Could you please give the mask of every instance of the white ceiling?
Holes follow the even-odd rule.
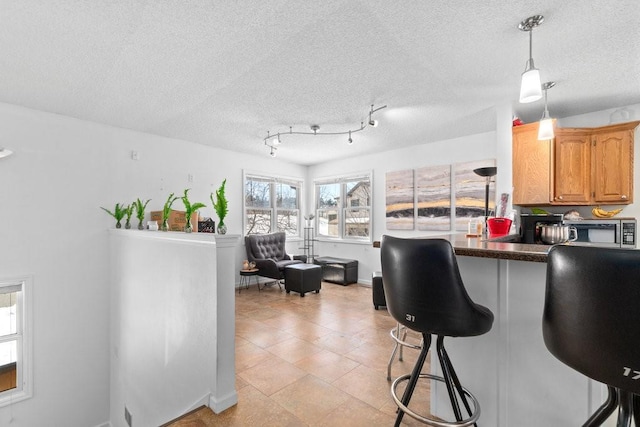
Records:
[[[308,164],[495,130],[495,106],[510,103],[525,122],[539,120],[544,103],[517,104],[520,77],[528,57],[528,34],[517,29],[519,21],[534,14],[544,14],[545,22],[533,32],[533,56],[544,80],[558,82],[548,93],[551,116],[562,117],[640,102],[640,7],[637,0],[602,1],[598,0],[461,0],[403,1],[373,0],[271,1],[7,0],[0,1],[0,101],[101,123],[268,157],[263,141],[267,132],[307,131],[310,124],[319,124],[322,131],[340,131],[358,127],[372,105],[389,107],[375,114],[382,124],[353,135],[354,145],[346,144],[347,136],[283,136],[278,158]]]

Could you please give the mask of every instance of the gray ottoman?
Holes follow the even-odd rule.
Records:
[[[285,287],[286,293],[290,293],[291,290],[299,293],[301,297],[304,297],[306,292],[314,291],[319,294],[321,287],[322,273],[322,269],[319,265],[309,264],[294,264],[285,267]]]

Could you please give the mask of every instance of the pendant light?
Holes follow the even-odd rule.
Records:
[[[532,30],[543,23],[544,19],[543,15],[534,15],[522,21],[518,26],[520,30],[529,32],[529,58],[527,62],[522,76],[519,103],[529,103],[539,100],[542,96],[540,75],[539,70],[535,68],[534,61],[532,55]]]
[[[542,90],[544,90],[544,111],[541,119],[539,123],[538,136],[538,140],[549,140],[554,138],[554,134],[553,121],[549,114],[547,100],[547,90],[555,86],[555,82],[545,82],[542,86]]]

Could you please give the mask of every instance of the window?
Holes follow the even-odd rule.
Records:
[[[269,233],[273,231],[283,231],[289,236],[300,236],[299,226],[300,222],[300,191],[302,183],[298,181],[261,176],[245,175],[245,222],[244,226],[245,234],[258,234]]]
[[[371,241],[371,187],[370,176],[353,177],[336,179],[331,181],[319,181],[315,183],[316,195],[317,236]]]
[[[4,406],[17,401],[25,399],[31,396],[31,362],[30,282],[29,278],[0,280],[0,406]]]

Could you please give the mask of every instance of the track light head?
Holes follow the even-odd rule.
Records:
[[[275,158],[277,154],[276,153],[277,149],[275,147],[271,147],[270,154],[271,157]]]
[[[353,144],[353,141],[351,135],[351,131],[349,131],[349,133],[348,144],[351,145]]]

